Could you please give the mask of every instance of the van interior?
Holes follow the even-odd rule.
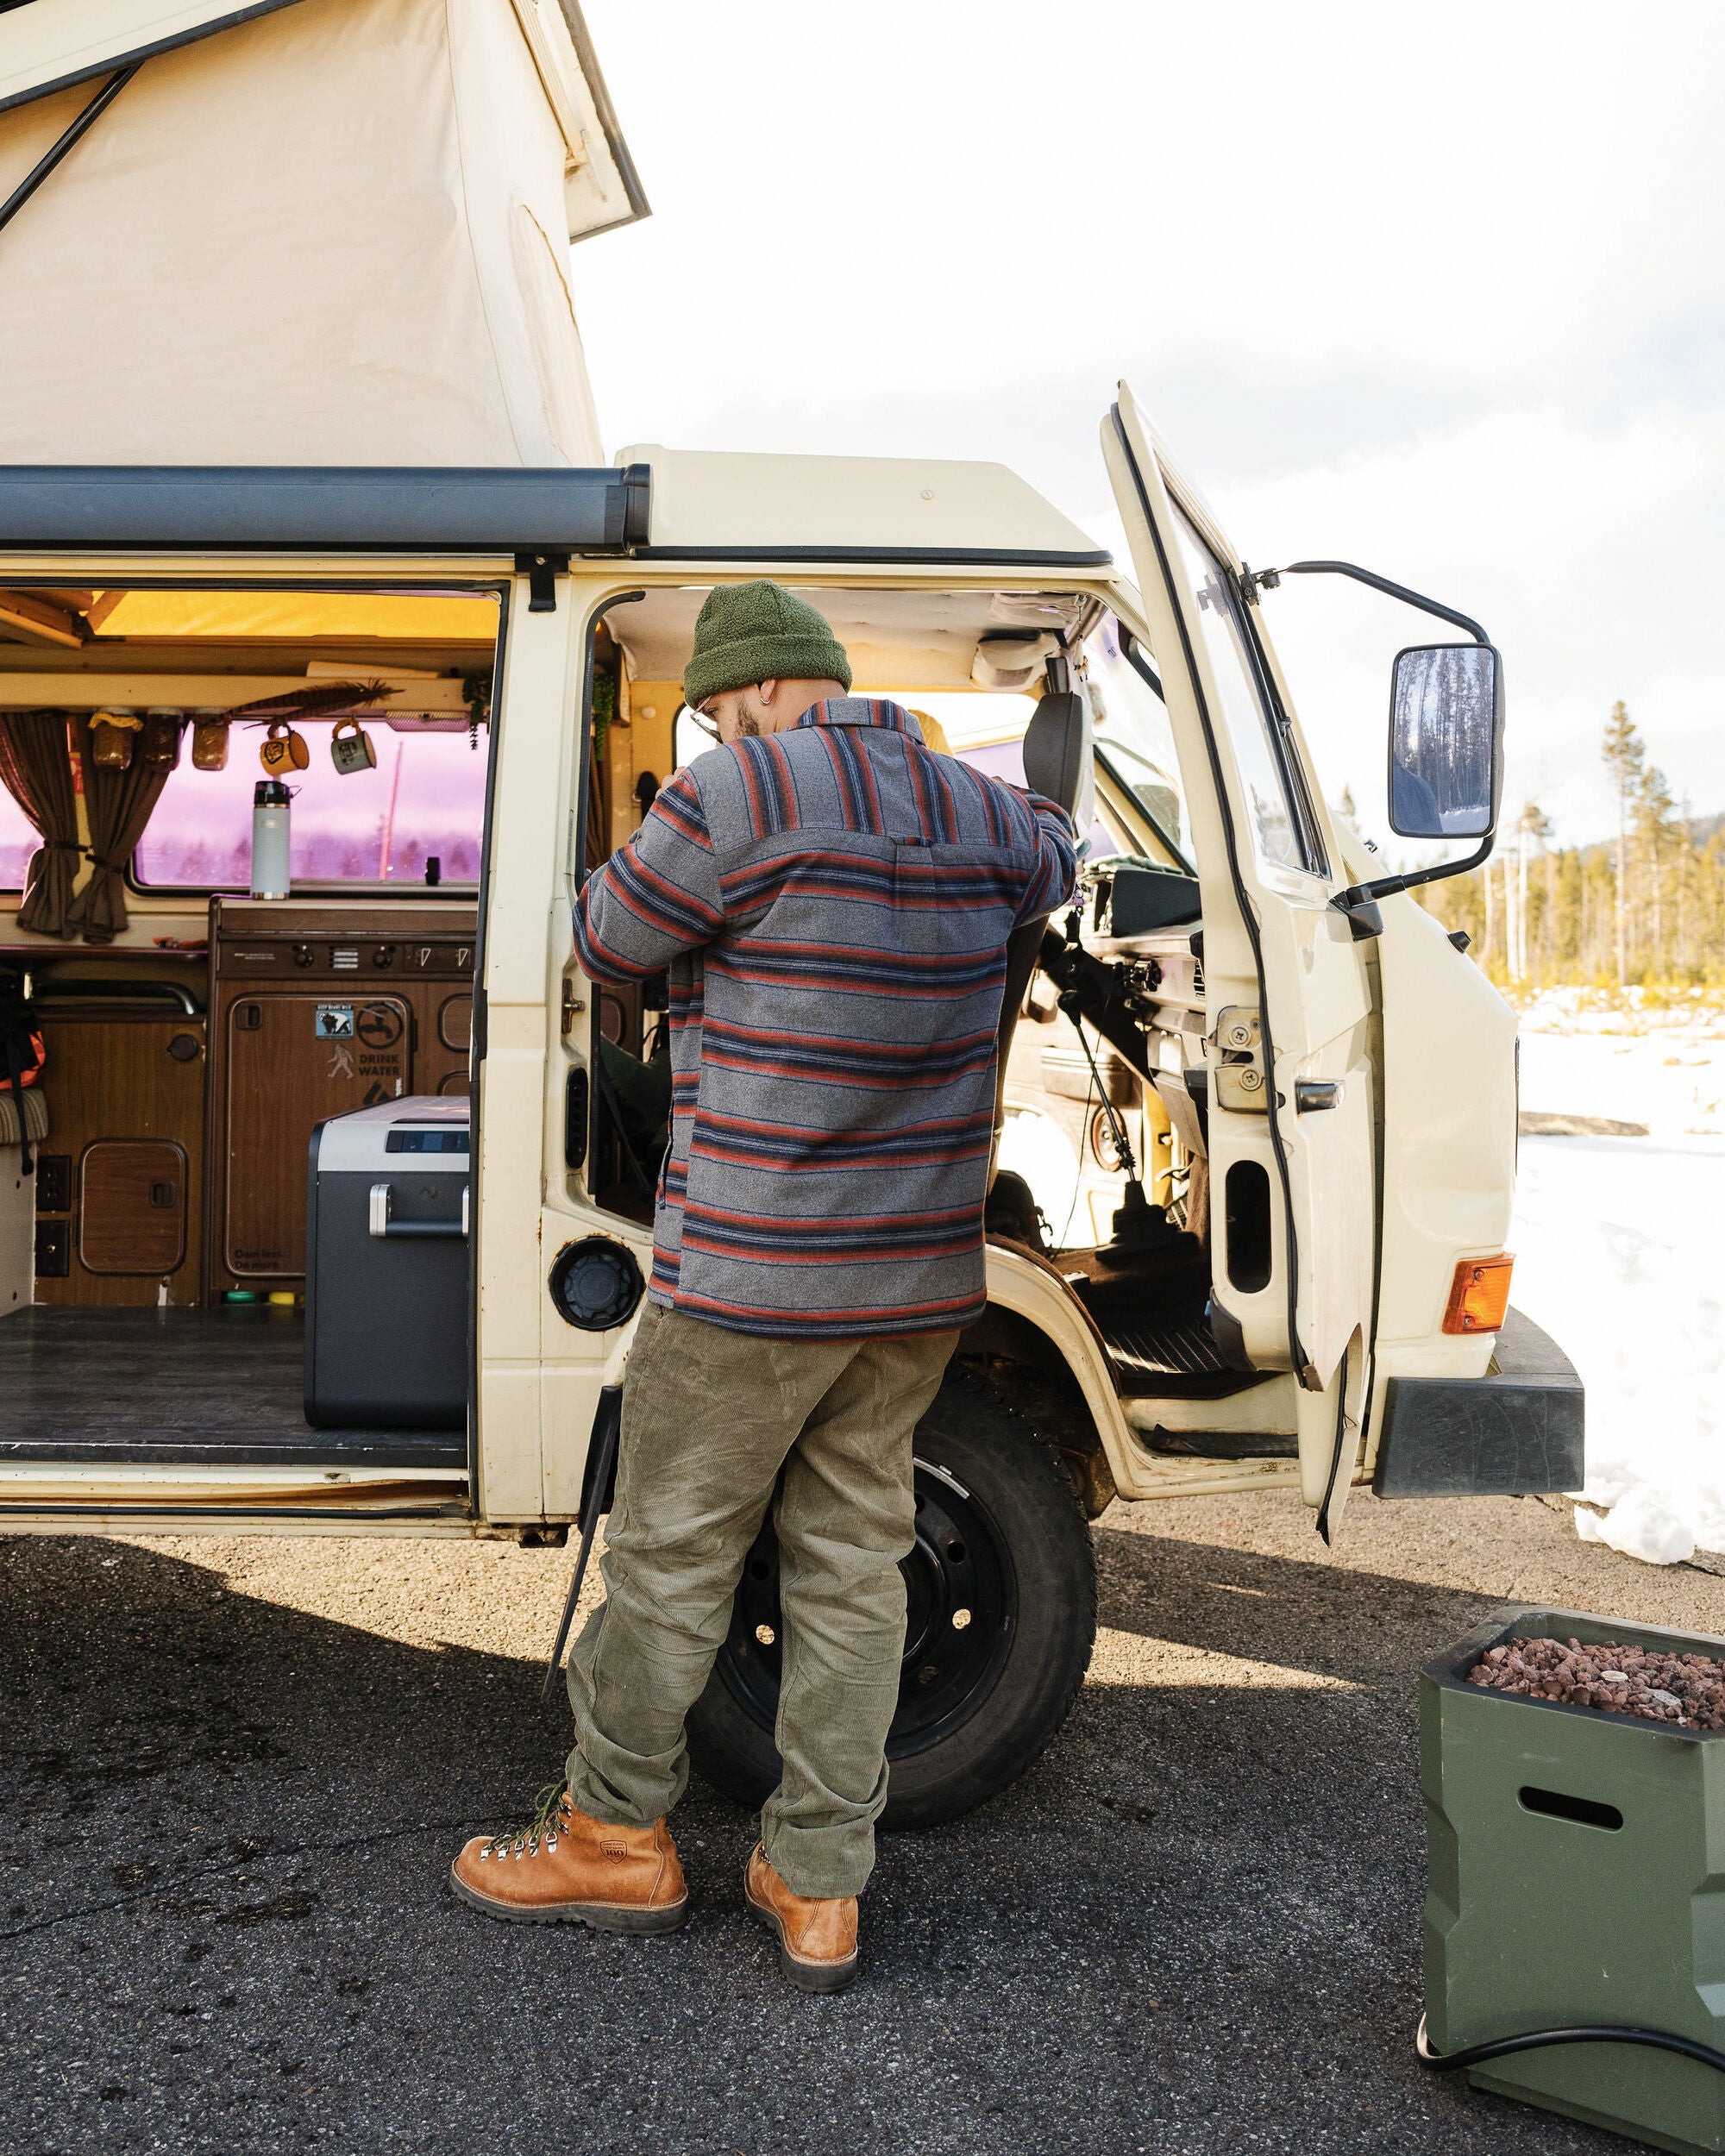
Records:
[[[23,1138],[34,1158],[28,1178],[15,1144],[0,1158],[0,1459],[99,1466],[133,1463],[392,1469],[467,1478],[465,1415],[444,1427],[310,1427],[303,1399],[309,1141],[323,1119],[389,1100],[467,1094],[492,680],[499,630],[497,593],[31,589],[0,592],[0,999],[23,1008],[43,1054],[33,1083],[0,1093],[0,1139]],[[251,897],[254,791],[274,779],[291,830],[290,878],[279,897]]]
[[[17,1150],[0,1150],[0,1460],[386,1468],[466,1477],[464,1427],[310,1426],[303,1401],[309,1145],[317,1124],[353,1110],[467,1094],[498,608],[496,592],[139,589],[0,591],[0,998],[22,1001],[45,1053],[34,1083],[0,1095],[0,1147],[22,1121],[36,1172],[16,1176]],[[932,744],[1022,784],[1024,731],[1042,693],[1084,693],[1097,748],[1078,902],[1048,924],[1035,971],[1011,1012],[988,1234],[1060,1277],[1101,1333],[1128,1420],[1153,1451],[1233,1459],[1293,1452],[1280,1383],[1229,1369],[1209,1328],[1202,927],[1180,781],[1153,661],[1095,594],[1007,587],[940,590],[803,586],[850,653],[857,692],[894,696],[919,715]],[[636,829],[666,774],[710,745],[678,686],[706,585],[655,588],[613,604],[594,630],[585,859],[593,868]],[[647,1223],[665,1130],[653,1084],[665,1045],[664,995],[601,987],[568,1188],[627,1222]],[[288,788],[292,877],[279,895],[252,896],[254,791],[272,776]],[[1270,1190],[1228,1189],[1232,1264],[1270,1263]],[[960,1351],[1035,1363],[1046,1351],[1024,1320],[993,1313]]]

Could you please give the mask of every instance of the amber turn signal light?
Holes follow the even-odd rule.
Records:
[[[1441,1328],[1446,1335],[1461,1335],[1501,1330],[1507,1311],[1514,1261],[1513,1254],[1502,1253],[1490,1257],[1464,1261],[1457,1265]]]

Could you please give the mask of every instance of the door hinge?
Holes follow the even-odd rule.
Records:
[[[1259,1012],[1242,1006],[1231,1006],[1220,1011],[1209,1043],[1216,1056],[1211,1069],[1211,1095],[1214,1105],[1239,1112],[1268,1113],[1268,1087],[1264,1063]]]
[[[568,574],[570,561],[569,553],[525,550],[516,553],[514,564],[517,573],[528,576],[530,587],[529,612],[555,611],[555,577]]]

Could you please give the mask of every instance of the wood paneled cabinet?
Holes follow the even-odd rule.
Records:
[[[86,1148],[82,1160],[78,1253],[83,1266],[93,1275],[166,1277],[178,1270],[186,1257],[189,1159],[184,1146],[173,1140],[100,1138]]]
[[[308,1145],[315,1125],[330,1116],[401,1097],[412,1089],[416,1016],[410,1001],[397,994],[337,1000],[316,986],[301,990],[272,989],[224,997],[218,1005],[222,1035],[220,1121],[225,1146],[220,1171],[222,1200],[210,1252],[218,1286],[278,1288],[304,1278]]]
[[[337,901],[216,901],[212,907],[211,1132],[206,1243],[208,1292],[299,1290],[304,1287],[308,1145],[313,1127],[327,1117],[411,1094],[465,1093],[467,1084],[475,920],[474,908],[431,901],[395,907]]]
[[[102,985],[118,1000],[78,1000],[49,972],[40,987],[47,1059],[41,1082],[51,1124],[35,1181],[35,1300],[53,1305],[187,1305],[235,1289],[298,1292],[304,1287],[309,1138],[323,1118],[411,1094],[465,1094],[468,1084],[475,914],[471,904],[213,900],[209,970],[177,968],[182,1001],[210,998],[207,1017],[136,1007],[124,984],[134,971],[144,993],[163,994],[160,963],[112,953]]]
[[[34,1298],[39,1302],[115,1307],[195,1304],[200,1298],[206,1030],[204,1016],[140,1014],[113,1012],[63,1014],[48,993],[41,1025],[47,1056],[41,1082],[49,1116],[49,1134],[37,1150]]]

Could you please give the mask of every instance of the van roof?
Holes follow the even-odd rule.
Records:
[[[916,561],[1046,567],[1063,572],[1107,570],[1112,556],[1009,468],[999,463],[921,459],[808,456],[677,450],[647,443],[619,450],[617,466],[651,472],[651,505],[644,558],[866,562]]]
[[[552,549],[665,561],[850,564],[922,562],[1090,573],[1111,568],[1111,555],[1004,465],[985,462],[683,452],[648,445],[621,451],[615,467],[582,468],[0,465],[0,525],[9,550],[51,553],[198,548],[378,553]]]

